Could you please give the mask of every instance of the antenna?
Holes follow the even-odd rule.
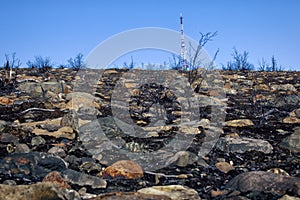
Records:
[[[184,37],[183,22],[183,20],[182,13],[180,14],[180,18],[181,34],[181,55],[180,62],[182,69],[187,70],[188,68],[186,57],[186,49]]]

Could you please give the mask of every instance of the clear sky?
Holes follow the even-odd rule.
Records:
[[[256,65],[259,59],[264,58],[270,62],[272,56],[274,55],[278,63],[286,69],[300,70],[300,1],[296,0],[188,0],[113,0],[106,1],[91,0],[0,0],[0,64],[4,63],[5,54],[15,52],[25,67],[27,60],[33,60],[35,55],[49,56],[55,64],[65,64],[69,58],[81,53],[85,56],[101,42],[115,34],[134,28],[151,27],[161,27],[179,31],[179,15],[183,12],[185,34],[198,41],[200,32],[204,33],[218,31],[218,36],[205,47],[211,56],[219,48],[220,52],[216,62],[217,66],[232,59],[231,54],[234,46],[241,52],[245,50],[249,52],[249,61]],[[151,57],[147,56],[144,62],[152,62]]]

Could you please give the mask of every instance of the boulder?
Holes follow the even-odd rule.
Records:
[[[267,154],[272,152],[273,148],[271,144],[265,140],[257,139],[242,137],[244,138],[237,138],[221,137],[217,143],[216,147],[222,151],[224,151],[234,153],[244,153],[248,151],[254,150],[255,151],[259,151]]]
[[[263,192],[275,194],[282,195],[286,194],[287,192],[296,195],[300,195],[300,178],[296,177],[289,177],[276,174],[270,172],[258,171],[255,171],[251,172],[246,172],[242,174],[240,174],[235,177],[227,184],[227,188],[240,191],[241,192]]]
[[[0,184],[0,199],[3,200],[25,200],[29,199],[36,200],[40,199],[55,200],[64,200],[66,199],[64,194],[63,191],[59,190],[54,184],[50,183],[35,183],[37,184],[27,185],[6,185]]]
[[[296,127],[294,130],[294,133],[293,133],[289,136],[284,139],[283,140],[280,144],[280,146],[286,149],[288,149],[293,152],[300,152],[300,127]]]
[[[187,200],[185,199],[194,200],[200,200],[200,198],[197,192],[193,189],[180,185],[170,185],[166,186],[156,186],[145,188],[138,190],[138,193],[146,194],[159,195],[163,195],[168,197],[173,200]]]

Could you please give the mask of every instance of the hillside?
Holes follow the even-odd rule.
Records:
[[[74,199],[168,199],[260,199],[284,199],[290,196],[295,199],[300,198],[300,72],[214,71],[199,70],[190,74],[171,71],[154,71],[118,69],[98,70],[85,69],[78,71],[70,69],[18,69],[11,80],[5,80],[5,72],[0,70],[0,199],[5,199],[24,194],[23,198]]]

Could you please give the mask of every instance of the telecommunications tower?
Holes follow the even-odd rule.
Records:
[[[183,18],[181,13],[180,15],[180,19],[181,35],[181,52],[180,63],[180,67],[184,70],[188,70],[188,66],[186,56],[186,49],[184,37],[183,24]]]

